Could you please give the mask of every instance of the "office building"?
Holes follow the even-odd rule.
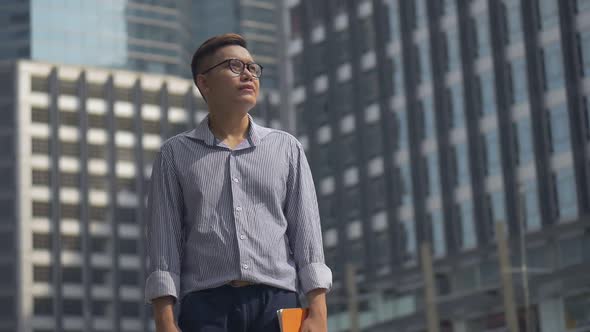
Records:
[[[346,263],[353,263],[356,270],[358,321],[362,331],[426,331],[432,312],[436,312],[441,331],[469,332],[497,331],[514,322],[535,331],[584,331],[589,327],[590,273],[590,5],[589,1],[527,0],[420,0],[412,1],[390,0],[291,0],[286,2],[289,15],[290,102],[295,113],[297,135],[307,149],[319,197],[327,263],[334,270],[335,286],[329,297],[330,331],[347,331],[350,326],[348,297],[352,288],[347,285]],[[506,314],[495,229],[497,222],[505,226],[509,244],[515,315]],[[427,243],[433,258],[434,274],[426,274],[420,250]],[[429,280],[434,280],[436,297],[433,307],[425,295]]]
[[[7,0],[0,4],[0,25],[4,42],[0,47],[0,60],[29,59],[36,61],[126,69],[190,77],[189,62],[195,47],[191,34],[191,2],[186,0],[75,1],[65,0],[55,1],[33,0],[29,1]]]
[[[2,116],[0,135],[3,152],[0,158],[0,270],[0,332],[95,331],[148,331],[152,329],[150,309],[144,304],[143,293],[145,278],[143,223],[145,216],[143,201],[153,161],[161,143],[169,137],[194,127],[206,114],[206,107],[192,81],[176,77],[117,70],[70,66],[28,61],[2,63],[0,70],[1,83],[0,100]]]

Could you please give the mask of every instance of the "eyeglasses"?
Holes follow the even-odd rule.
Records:
[[[262,75],[262,71],[263,67],[259,64],[253,62],[251,63],[246,63],[239,59],[232,58],[223,61],[217,64],[202,72],[201,74],[205,74],[215,68],[226,63],[227,63],[230,70],[234,73],[240,75],[244,72],[246,67],[253,77],[258,78]]]

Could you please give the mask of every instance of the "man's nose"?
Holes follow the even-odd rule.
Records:
[[[248,80],[250,81],[254,79],[254,76],[249,70],[246,65],[241,75],[242,80]]]

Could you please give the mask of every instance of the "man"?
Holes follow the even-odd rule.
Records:
[[[207,332],[234,331],[263,332],[279,330],[276,309],[299,306],[297,291],[305,293],[309,304],[309,314],[303,324],[303,332],[327,332],[327,313],[325,295],[332,283],[331,271],[324,263],[317,199],[309,167],[301,145],[292,135],[255,124],[248,113],[256,104],[262,67],[254,62],[242,37],[234,33],[210,38],[194,54],[191,65],[194,81],[208,105],[209,114],[194,130],[175,136],[163,144],[154,163],[148,199],[147,241],[148,273],[146,284],[146,301],[152,302],[157,331]],[[178,299],[181,303],[178,328],[173,315],[173,306]]]

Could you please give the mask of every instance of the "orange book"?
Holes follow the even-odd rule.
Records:
[[[308,309],[302,308],[290,308],[286,309],[281,309],[277,311],[281,332],[299,332],[304,319],[306,318],[308,313]]]

